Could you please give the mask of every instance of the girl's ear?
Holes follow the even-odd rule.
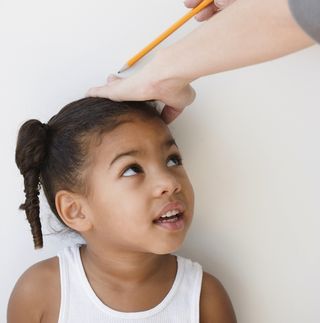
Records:
[[[55,199],[55,203],[57,211],[60,217],[67,226],[80,233],[90,230],[92,226],[90,218],[85,209],[85,204],[83,198],[77,194],[65,190],[61,190],[56,193]]]

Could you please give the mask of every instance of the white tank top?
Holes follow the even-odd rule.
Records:
[[[202,278],[202,267],[197,263],[177,255],[177,273],[173,284],[170,290],[164,299],[155,307],[145,311],[135,312],[122,312],[114,310],[106,305],[96,296],[87,279],[82,263],[79,250],[80,244],[66,248],[58,254],[60,270],[61,296],[59,319],[58,323],[126,323],[130,322],[141,323],[199,323],[199,313],[200,297]]]

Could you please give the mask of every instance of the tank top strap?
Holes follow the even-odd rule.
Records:
[[[185,302],[181,307],[188,308],[190,309],[192,319],[191,322],[200,322],[200,298],[202,282],[203,272],[202,266],[197,262],[195,262],[190,259],[182,257],[178,255],[177,258],[178,262],[184,269],[184,273],[182,282],[180,286],[179,293],[176,298]]]

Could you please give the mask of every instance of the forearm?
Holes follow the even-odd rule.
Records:
[[[214,16],[180,41],[160,52],[158,58],[159,64],[166,66],[158,76],[168,80],[178,78],[190,82],[202,76],[229,70],[274,59],[312,45],[313,41],[303,32],[293,19],[286,0],[237,0],[234,4]]]

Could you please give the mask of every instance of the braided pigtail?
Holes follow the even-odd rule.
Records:
[[[20,209],[25,211],[29,223],[31,228],[35,249],[42,248],[43,244],[42,229],[41,229],[39,201],[40,177],[41,168],[46,158],[47,144],[48,126],[37,120],[32,119],[24,123],[21,127],[19,131],[17,142],[15,160],[16,158],[16,163],[20,171],[24,178],[24,190],[26,198],[24,203],[20,205]]]

